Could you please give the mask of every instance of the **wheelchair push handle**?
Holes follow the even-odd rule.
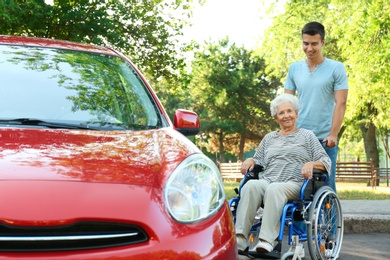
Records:
[[[326,148],[328,143],[328,141],[326,141],[320,140],[320,142],[323,148]]]

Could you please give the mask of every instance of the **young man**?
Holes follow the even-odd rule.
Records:
[[[298,127],[312,130],[323,145],[332,162],[332,167],[329,176],[329,185],[336,191],[335,179],[337,154],[338,150],[337,137],[339,131],[341,127],[345,112],[348,92],[348,84],[346,72],[343,63],[327,58],[322,55],[322,49],[325,43],[325,30],[323,24],[316,22],[310,22],[305,25],[302,30],[302,47],[307,59],[291,64],[284,87],[285,93],[294,94],[297,92],[301,108],[297,122]]]

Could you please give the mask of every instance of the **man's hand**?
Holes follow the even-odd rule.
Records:
[[[336,146],[337,142],[337,136],[332,136],[331,135],[327,136],[325,139],[324,138],[322,142],[326,142],[326,147],[327,147],[331,148]]]

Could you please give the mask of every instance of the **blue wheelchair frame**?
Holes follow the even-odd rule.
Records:
[[[296,249],[297,246],[301,246],[300,242],[310,242],[309,247],[310,254],[313,259],[324,259],[337,258],[341,246],[343,233],[343,225],[341,209],[339,200],[337,196],[330,187],[326,185],[328,179],[328,175],[326,171],[314,170],[312,179],[306,179],[301,187],[299,200],[290,201],[284,206],[281,217],[279,234],[277,238],[277,244],[272,252],[263,254],[252,251],[240,252],[252,258],[265,259],[280,259],[281,255],[282,242],[285,228],[287,227],[288,231],[288,244],[291,250],[283,255],[282,259],[286,259],[293,256],[297,259],[302,259],[296,254],[300,253]],[[337,245],[336,252],[332,252],[334,247],[333,242],[326,242],[327,252],[321,252],[324,250],[320,244],[323,237],[321,229],[326,219],[335,217],[329,215],[325,216],[321,215],[317,212],[324,208],[323,204],[328,200],[327,196],[335,201],[334,205],[337,211],[335,210],[337,226]],[[248,171],[240,183],[239,189],[235,189],[237,197],[229,200],[229,204],[235,224],[236,211],[240,198],[240,191],[247,181],[254,179],[258,179],[258,173],[263,170],[258,166],[252,171]],[[257,234],[261,224],[261,220],[254,223],[250,231],[251,234]],[[320,210],[309,210],[312,206],[320,208]],[[311,230],[314,226],[319,232]],[[296,221],[300,221],[301,225],[297,225]],[[333,225],[329,225],[328,230]],[[325,241],[330,241],[327,237]],[[307,231],[310,227],[310,233]],[[318,226],[315,222],[319,222]]]

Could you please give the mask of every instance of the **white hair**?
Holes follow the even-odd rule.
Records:
[[[278,96],[273,100],[271,101],[270,108],[271,114],[274,118],[276,116],[278,108],[281,104],[288,102],[290,102],[292,106],[296,113],[300,112],[299,111],[299,103],[297,97],[291,94],[290,94],[285,93]]]

